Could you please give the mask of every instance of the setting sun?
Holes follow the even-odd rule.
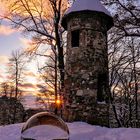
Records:
[[[57,99],[56,102],[57,105],[60,105],[61,104],[61,100],[59,99]]]

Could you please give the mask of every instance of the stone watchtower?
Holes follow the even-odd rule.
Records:
[[[113,25],[113,20],[109,12],[102,5],[99,0],[76,0],[72,6],[65,14],[62,20],[62,26],[68,31],[67,40],[67,45],[66,68],[65,86],[64,105],[64,116],[67,121],[85,121],[92,124],[108,126],[109,118],[109,102],[108,97],[109,93],[108,76],[108,63],[107,32]]]

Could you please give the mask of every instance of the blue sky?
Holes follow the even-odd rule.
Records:
[[[21,34],[16,29],[12,29],[9,22],[4,20],[1,22],[0,29],[0,56],[3,55],[10,56],[11,52],[17,49],[23,48],[24,46],[20,38],[22,38]]]
[[[6,71],[6,64],[8,63],[8,59],[11,55],[12,51],[13,51],[26,47],[23,40],[25,40],[17,30],[13,29],[7,24],[5,24],[5,21],[4,23],[0,25],[0,66],[1,64],[0,70],[0,74],[4,76],[4,72]]]
[[[12,29],[11,28],[10,26],[4,23],[5,24],[1,24],[0,27],[0,82],[7,80],[5,78],[6,76],[5,75],[7,68],[8,59],[10,56],[12,52],[13,51],[24,47],[24,45],[21,40],[21,37],[20,32],[19,34],[16,30]]]
[[[3,24],[4,25],[0,25],[0,82],[7,81],[6,74],[7,70],[8,66],[7,68],[8,59],[11,55],[12,51],[17,50],[19,49],[28,47],[28,39],[21,35],[21,33],[13,29],[11,29],[9,25]],[[36,84],[39,84],[38,79],[39,75],[38,77],[36,62],[35,61],[29,64],[28,64],[26,73],[25,74],[27,79],[28,79],[23,87],[23,90],[26,89],[25,93],[24,93],[26,98],[25,102],[26,106],[31,107],[35,107],[34,102],[35,96],[33,96],[34,94],[38,92],[39,89],[37,88]]]
[[[13,33],[9,35],[0,35],[0,55],[4,55],[9,56],[13,50],[19,49],[24,47],[24,46],[21,41],[20,38],[20,37],[19,33]]]

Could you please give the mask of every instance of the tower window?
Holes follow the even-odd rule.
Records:
[[[79,47],[79,42],[80,36],[79,38],[80,34],[80,31],[79,30],[75,30],[71,32],[71,43],[72,47]]]
[[[101,102],[105,101],[105,97],[106,95],[104,94],[108,94],[106,92],[106,86],[107,76],[104,72],[104,74],[99,74],[98,77],[98,81],[97,94],[97,101]]]

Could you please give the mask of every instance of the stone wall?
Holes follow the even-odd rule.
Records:
[[[67,38],[68,42],[67,49],[66,66],[65,89],[64,102],[65,100],[64,111],[64,116],[67,121],[85,121],[89,123],[94,124],[108,126],[109,116],[109,111],[108,96],[109,92],[108,79],[108,66],[107,43],[107,21],[103,15],[91,12],[93,13],[77,13],[73,16],[69,17],[68,23],[67,28],[68,26],[68,36]],[[80,30],[80,36],[79,47],[72,47],[71,42],[71,32],[75,30]],[[102,103],[97,102],[97,95],[100,91],[104,99]],[[99,82],[99,76],[101,76],[100,81],[100,85]]]

